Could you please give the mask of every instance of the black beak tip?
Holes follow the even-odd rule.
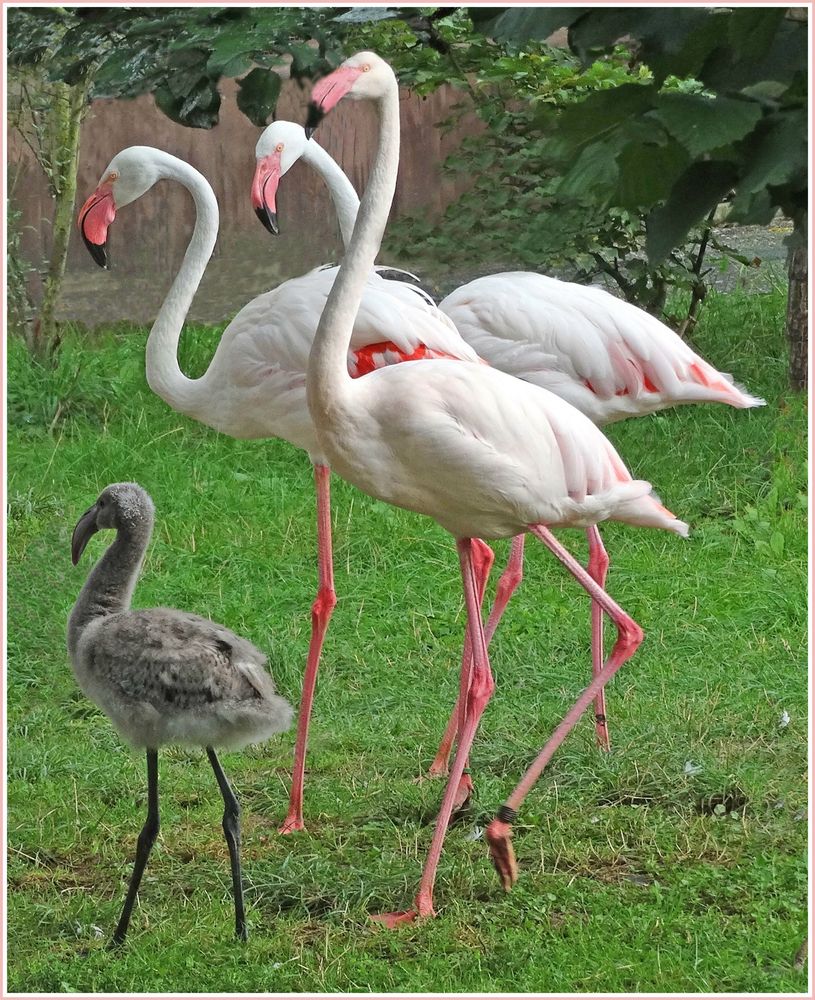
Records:
[[[97,244],[90,241],[83,233],[83,239],[88,250],[95,263],[103,269],[109,270],[109,262],[106,248],[106,244]]]
[[[306,124],[304,128],[307,139],[310,139],[325,115],[324,111],[317,104],[313,102],[309,104]]]
[[[279,229],[277,219],[277,214],[265,208],[256,208],[255,213],[266,230],[273,235],[279,235]]]

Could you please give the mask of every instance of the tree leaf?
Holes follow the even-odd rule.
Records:
[[[646,221],[646,249],[649,261],[652,266],[665,259],[670,252],[682,242],[693,225],[702,219],[721,199],[733,185],[737,176],[736,169],[732,163],[717,161],[694,162],[674,185],[667,203],[651,212]]]
[[[615,204],[633,211],[649,209],[669,195],[673,185],[688,165],[689,159],[683,148],[673,140],[667,144],[661,145],[651,142],[629,142],[618,156],[619,180],[614,200]]]
[[[610,154],[609,143],[592,143],[583,149],[576,161],[557,187],[557,193],[562,196],[580,198],[587,196],[598,188],[608,190],[616,184],[618,176],[618,168],[614,156]]]
[[[193,92],[198,93],[201,86],[202,80],[206,80],[208,75],[206,69],[207,53],[199,47],[173,51],[168,58],[168,67],[164,82],[173,95],[184,100]]]
[[[714,14],[707,9],[643,8],[626,7],[594,9],[570,27],[569,44],[584,63],[594,57],[598,50],[608,50],[621,39],[627,37],[636,40],[639,59],[651,68],[659,83],[670,73],[680,76],[694,75],[720,37]]]
[[[742,138],[752,131],[762,116],[761,106],[756,102],[719,96],[711,98],[700,95],[666,91],[657,97],[657,107],[648,115],[657,119],[672,136],[679,141],[692,156],[696,157]]]
[[[173,121],[189,127],[209,129],[218,123],[221,98],[213,79],[202,79],[194,90],[184,97],[176,95],[164,84],[154,91],[154,99],[158,108]]]
[[[776,200],[771,197],[768,189],[765,188],[754,193],[745,193],[733,201],[728,216],[728,221],[737,221],[744,224],[761,225],[768,225],[775,216],[777,209]]]
[[[468,11],[473,22],[481,32],[490,37],[522,44],[530,40],[538,40],[543,41],[559,29],[568,27],[586,12],[587,7],[564,7],[494,8],[471,7]]]
[[[255,68],[243,78],[238,80],[239,90],[237,96],[237,103],[240,110],[256,125],[262,127],[266,125],[269,117],[274,112],[281,87],[281,77],[273,71],[261,68]]]
[[[738,59],[756,60],[764,56],[771,47],[777,31],[786,14],[783,6],[777,6],[773,8],[761,7],[738,9],[732,11],[728,24],[727,37],[733,51]]]
[[[756,142],[751,143],[745,154],[748,168],[738,185],[738,192],[753,193],[766,186],[783,184],[807,165],[807,125],[806,114],[802,109],[786,112],[781,112],[767,119]]]
[[[716,90],[734,92],[760,81],[771,80],[791,85],[798,73],[806,73],[808,56],[807,23],[786,20],[781,21],[771,43],[760,58],[741,58],[721,56],[709,59],[696,76],[709,87]]]
[[[207,72],[212,75],[221,74],[228,76],[234,76],[244,72],[250,68],[252,61],[248,54],[252,52],[252,45],[245,32],[228,31],[214,40],[207,62]],[[233,73],[226,70],[233,65],[239,66],[243,63],[243,67]]]
[[[558,140],[577,146],[602,134],[608,133],[620,122],[636,117],[650,109],[656,94],[655,88],[638,84],[627,84],[610,89],[595,91],[584,100],[568,106],[560,116],[556,133]]]

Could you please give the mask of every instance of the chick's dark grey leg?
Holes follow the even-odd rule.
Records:
[[[116,947],[124,942],[141,879],[149,856],[159,831],[158,776],[158,750],[147,750],[148,808],[146,821],[138,837],[134,867],[122,912],[109,947]]]
[[[236,936],[243,940],[248,940],[248,932],[245,915],[240,860],[240,805],[213,749],[209,746],[206,751],[220,788],[225,806],[223,818],[223,829],[230,856],[235,906],[236,928]]]

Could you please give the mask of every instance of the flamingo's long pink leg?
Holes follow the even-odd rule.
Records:
[[[390,927],[416,918],[435,915],[432,897],[436,871],[457,791],[480,718],[493,691],[494,685],[489,663],[484,630],[479,607],[476,578],[473,565],[471,539],[458,539],[457,544],[459,554],[467,612],[469,634],[473,651],[473,663],[465,700],[465,720],[459,738],[458,746],[414,906],[410,911],[378,915],[373,918]],[[467,670],[463,664],[462,679]]]
[[[303,792],[306,752],[310,719],[321,652],[325,636],[337,599],[334,587],[330,505],[330,470],[326,465],[314,464],[314,473],[317,502],[318,569],[319,577],[318,593],[312,607],[312,630],[299,710],[294,763],[288,813],[278,833],[286,834],[304,829],[303,814]]]
[[[458,695],[434,759],[427,771],[427,775],[432,777],[445,775],[449,773],[448,763],[459,725],[460,701]]]
[[[513,540],[508,563],[497,584],[495,600],[485,630],[485,638],[488,647],[512,595],[522,581],[523,573],[524,534],[519,534]],[[460,711],[460,698],[457,699],[435,757],[428,770],[429,777],[448,773],[448,761],[458,728]]]
[[[609,562],[609,558],[596,524],[586,529],[589,547],[588,573],[599,586],[604,589]],[[599,603],[593,598],[591,612],[592,644],[592,669],[593,677],[597,676],[603,668],[604,657],[603,638],[603,610]],[[610,740],[607,724],[605,696],[605,689],[601,688],[594,701],[596,737],[599,747],[607,752],[610,748]]]
[[[469,689],[473,666],[472,645],[469,629],[465,629],[465,637],[461,663],[459,691],[452,715],[445,733],[452,729],[452,739],[462,729],[464,721],[464,713],[461,706],[466,703],[466,698],[461,694]],[[472,538],[470,554],[474,577],[480,620],[484,596],[489,577],[495,558],[492,549],[480,539]],[[465,765],[454,800],[453,812],[464,809],[473,794],[473,784],[468,769],[468,761]]]
[[[618,669],[633,655],[643,638],[642,630],[605,592],[544,526],[535,524],[529,528],[555,555],[613,621],[617,627],[618,637],[607,662],[582,693],[553,733],[549,740],[486,830],[486,834],[491,856],[505,889],[509,890],[517,877],[517,867],[511,843],[511,825],[523,800],[535,783],[553,755],[583,713]]]

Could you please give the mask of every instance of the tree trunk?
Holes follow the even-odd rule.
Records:
[[[788,304],[786,322],[786,332],[790,355],[790,365],[789,374],[791,387],[798,392],[806,389],[808,377],[808,340],[807,336],[808,314],[808,293],[807,289],[808,269],[808,246],[805,233],[795,233],[801,236],[789,253],[788,268]]]
[[[76,193],[81,123],[87,103],[87,84],[83,83],[73,86],[58,83],[53,112],[55,116],[56,152],[52,181],[55,197],[54,215],[52,225],[52,246],[45,277],[41,306],[32,326],[29,345],[32,352],[43,358],[53,356],[59,346],[59,335],[55,315],[66,264]]]

